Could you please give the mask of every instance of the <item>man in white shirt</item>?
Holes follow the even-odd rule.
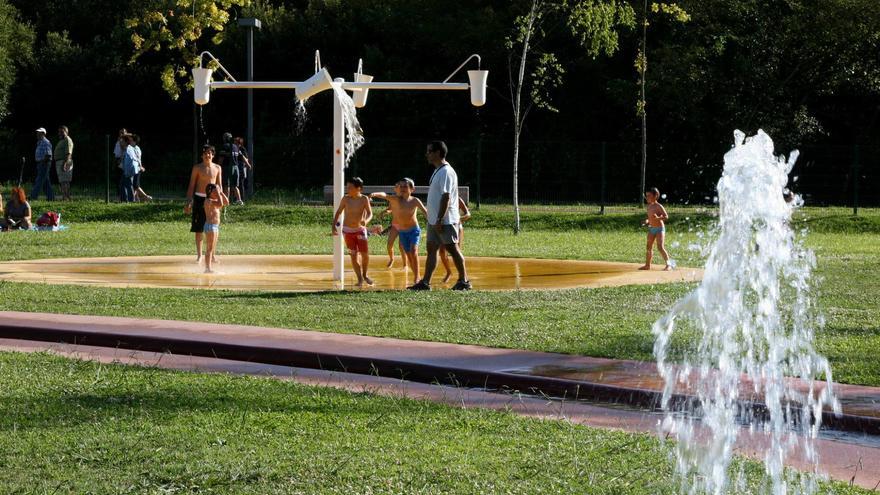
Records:
[[[427,205],[428,218],[427,239],[427,259],[423,278],[408,289],[415,290],[430,290],[430,281],[437,264],[438,250],[442,244],[455,263],[459,278],[451,290],[471,290],[471,284],[467,277],[464,258],[458,247],[459,224],[460,220],[458,208],[458,180],[456,172],[446,160],[448,149],[443,141],[433,141],[427,146],[426,159],[435,169],[430,181]]]

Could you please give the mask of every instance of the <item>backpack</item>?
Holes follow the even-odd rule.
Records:
[[[55,227],[59,226],[60,216],[58,213],[52,211],[48,211],[40,216],[36,223],[37,226],[48,227]]]

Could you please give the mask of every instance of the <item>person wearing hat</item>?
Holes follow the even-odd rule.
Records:
[[[67,127],[62,125],[58,129],[59,140],[56,145],[54,150],[54,154],[56,170],[62,193],[64,200],[70,200],[70,184],[72,180],[73,161],[72,160],[73,142],[69,135],[69,131]]]
[[[48,201],[54,201],[54,192],[52,188],[50,177],[50,168],[52,161],[53,152],[51,143],[46,137],[46,129],[41,127],[35,130],[37,137],[37,144],[35,152],[35,160],[37,168],[37,173],[32,192],[29,199],[32,201],[37,199],[42,188],[45,192]]]

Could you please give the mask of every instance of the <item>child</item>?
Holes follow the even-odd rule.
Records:
[[[191,232],[195,233],[195,240],[197,252],[197,263],[201,261],[202,248],[202,240],[204,232],[205,218],[205,194],[198,191],[205,191],[208,184],[212,183],[219,186],[222,182],[222,175],[220,166],[212,162],[216,150],[210,145],[204,145],[202,149],[202,162],[194,165],[192,169],[187,194],[188,201],[183,212],[192,214],[191,225]],[[211,260],[216,263],[216,258]]]
[[[372,211],[369,199],[362,194],[363,180],[357,177],[353,177],[346,182],[347,195],[343,197],[333,219],[332,228],[333,235],[338,235],[338,227],[342,227],[345,242],[350,254],[352,267],[358,279],[357,286],[362,287],[365,283],[371,287],[374,281],[367,276],[369,257],[366,226],[372,218]],[[339,217],[344,214],[344,221],[340,226]],[[360,253],[360,262],[357,258]]]
[[[458,207],[461,214],[459,226],[458,241],[457,243],[460,250],[463,242],[463,223],[470,219],[470,213],[468,208],[464,201],[459,197]],[[445,247],[441,245],[439,251],[441,261],[446,271],[443,281],[445,284],[452,277],[452,268]]]
[[[398,226],[396,222],[393,218],[392,208],[390,206],[379,215],[384,216],[385,214],[392,213],[392,223],[385,229],[380,231],[377,235],[388,235],[387,243],[386,246],[389,259],[387,264],[387,268],[391,268],[393,264],[394,252],[394,245],[398,238]],[[399,242],[403,268],[407,268],[407,260],[406,255],[401,243]],[[396,196],[400,196],[400,191],[401,183],[399,182],[394,185],[394,191]],[[370,198],[380,197],[373,194],[370,194]]]
[[[205,260],[206,268],[205,273],[213,273],[212,266],[217,241],[219,237],[219,231],[222,208],[229,204],[229,200],[218,185],[210,182],[206,187],[206,197],[204,205],[205,215],[206,220],[204,226],[204,231],[206,238],[206,247]]]
[[[382,192],[372,193],[369,197],[388,200],[392,214],[393,225],[397,229],[402,251],[406,256],[408,264],[412,271],[414,284],[418,282],[419,270],[418,250],[421,234],[421,230],[417,218],[417,211],[421,210],[427,218],[427,211],[423,203],[412,195],[415,187],[414,182],[408,178],[404,178],[396,185],[395,190],[400,194],[396,196],[389,196]]]
[[[665,226],[664,222],[668,219],[668,215],[664,207],[658,202],[660,195],[658,188],[654,187],[644,193],[647,201],[647,218],[642,224],[648,226],[646,261],[645,265],[639,268],[641,270],[650,270],[653,253],[653,245],[656,238],[658,248],[666,264],[664,270],[671,270],[672,266],[670,263],[669,256],[664,246],[665,234]]]

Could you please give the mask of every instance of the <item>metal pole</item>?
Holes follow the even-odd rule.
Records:
[[[254,169],[253,167],[255,152],[253,110],[253,89],[249,88],[247,91],[247,144],[249,152],[249,156],[252,166],[248,173],[249,177],[246,194],[248,198],[253,197],[254,179]],[[254,78],[254,69],[253,34],[254,29],[252,26],[247,28],[247,79],[252,82]]]
[[[345,149],[344,144],[345,133],[342,104],[339,98],[333,97],[333,190],[334,208],[338,208],[343,198],[345,180],[344,176],[345,156]],[[344,212],[339,219],[338,234],[333,240],[333,279],[339,289],[344,288],[344,278],[343,237],[341,225],[344,221]]]
[[[110,135],[105,135],[105,160],[106,164],[105,168],[106,190],[105,188],[106,195],[105,202],[108,203],[110,202],[110,162],[111,164],[110,156],[113,151],[110,146]]]
[[[853,180],[853,215],[858,216],[859,200],[859,185],[860,161],[859,146],[857,143],[854,147],[854,159],[852,168]]]

